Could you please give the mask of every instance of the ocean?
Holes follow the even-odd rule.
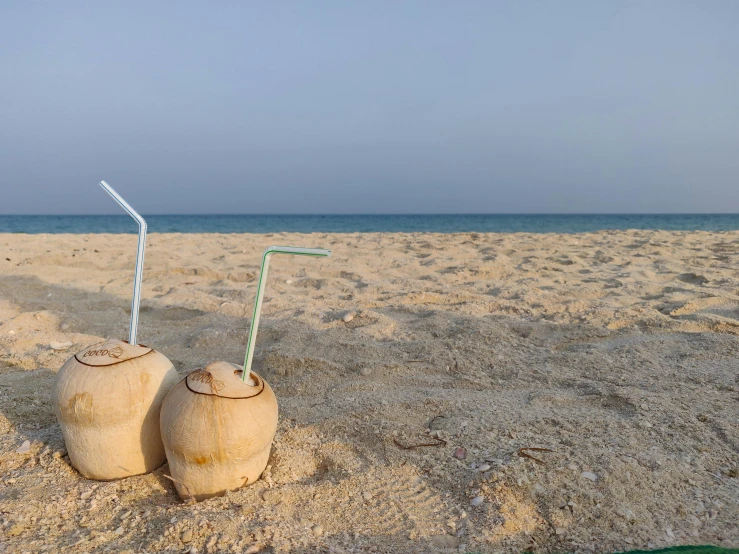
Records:
[[[462,214],[458,215],[157,215],[145,216],[149,232],[174,233],[268,233],[291,232],[299,233],[414,232],[454,233],[463,232],[484,232],[575,233],[608,230],[638,229],[727,231],[739,229],[739,214],[598,214],[554,215],[540,214],[518,215],[494,214]],[[81,216],[59,215],[0,215],[0,233],[24,233],[28,234],[49,233],[137,233],[137,227],[134,221],[126,215],[85,215]]]

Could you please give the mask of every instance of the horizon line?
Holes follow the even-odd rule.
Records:
[[[148,217],[190,217],[195,216],[200,217],[204,216],[213,217],[241,217],[245,216],[252,217],[414,217],[437,216],[570,216],[724,216],[739,215],[739,212],[506,212],[484,213],[462,212],[454,213],[447,213],[156,213],[142,214]],[[112,213],[78,214],[4,214],[0,213],[0,217],[126,217],[126,214]]]

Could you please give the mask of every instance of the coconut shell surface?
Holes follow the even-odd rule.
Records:
[[[86,478],[100,480],[111,480],[150,472],[162,465],[165,459],[159,424],[159,416],[162,402],[167,393],[177,382],[179,377],[171,361],[159,352],[144,346],[133,346],[119,340],[110,340],[88,348],[69,359],[57,374],[52,395],[52,404],[61,427],[71,464]]]
[[[161,430],[171,475],[181,498],[200,500],[219,495],[255,482],[266,468],[278,421],[277,400],[270,386],[253,371],[245,384],[241,379],[242,369],[237,365],[225,362],[216,362],[191,373],[171,390],[163,402],[161,416]]]

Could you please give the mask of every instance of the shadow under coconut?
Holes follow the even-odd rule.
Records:
[[[58,315],[61,321],[68,324],[67,333],[78,333],[109,338],[127,338],[130,313],[130,300],[107,293],[45,283],[36,277],[24,276],[0,276],[0,291],[24,312],[49,311]],[[171,336],[175,332],[192,327],[192,321],[200,319],[207,321],[212,314],[208,312],[177,306],[166,305],[148,299],[142,301],[140,312],[142,316],[139,336],[141,344],[149,344],[161,351],[158,345],[165,331]],[[69,355],[75,353],[70,350]]]
[[[6,297],[19,307],[21,312],[49,311],[56,314],[69,325],[68,333],[81,333],[106,337],[127,337],[128,320],[125,311],[131,302],[113,295],[70,287],[46,284],[37,277],[23,276],[0,276],[0,289]]]
[[[4,393],[4,398],[0,405],[0,413],[12,426],[16,433],[20,434],[22,440],[28,440],[32,443],[39,441],[53,448],[61,448],[63,444],[61,433],[52,408],[50,398],[55,372],[47,369],[41,369],[29,371],[0,366],[0,393]]]
[[[142,301],[139,334],[140,343],[148,345],[168,357],[182,375],[218,360],[239,361],[243,359],[251,318],[230,316],[216,311],[211,312],[166,304],[156,300],[147,299]],[[0,296],[9,298],[21,313],[47,311],[52,313],[69,326],[63,331],[66,335],[76,333],[106,338],[127,338],[131,302],[127,299],[106,293],[45,283],[37,277],[23,276],[0,276]],[[259,367],[259,352],[275,344],[285,342],[285,334],[277,324],[283,319],[271,317],[271,321],[264,321],[259,336],[255,369]],[[82,346],[76,343],[69,350],[57,354],[59,366]],[[290,326],[289,331],[293,340],[295,327]],[[297,335],[306,335],[302,330]]]

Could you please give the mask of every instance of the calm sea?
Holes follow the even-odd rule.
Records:
[[[267,233],[290,232],[306,233],[315,232],[341,233],[362,232],[435,232],[439,233],[480,232],[576,233],[603,230],[645,229],[722,231],[739,229],[739,214],[599,215],[546,215],[542,214],[520,215],[473,215],[158,215],[146,216],[149,232],[186,233]],[[0,233],[137,233],[137,225],[127,215],[85,216],[0,216]]]

